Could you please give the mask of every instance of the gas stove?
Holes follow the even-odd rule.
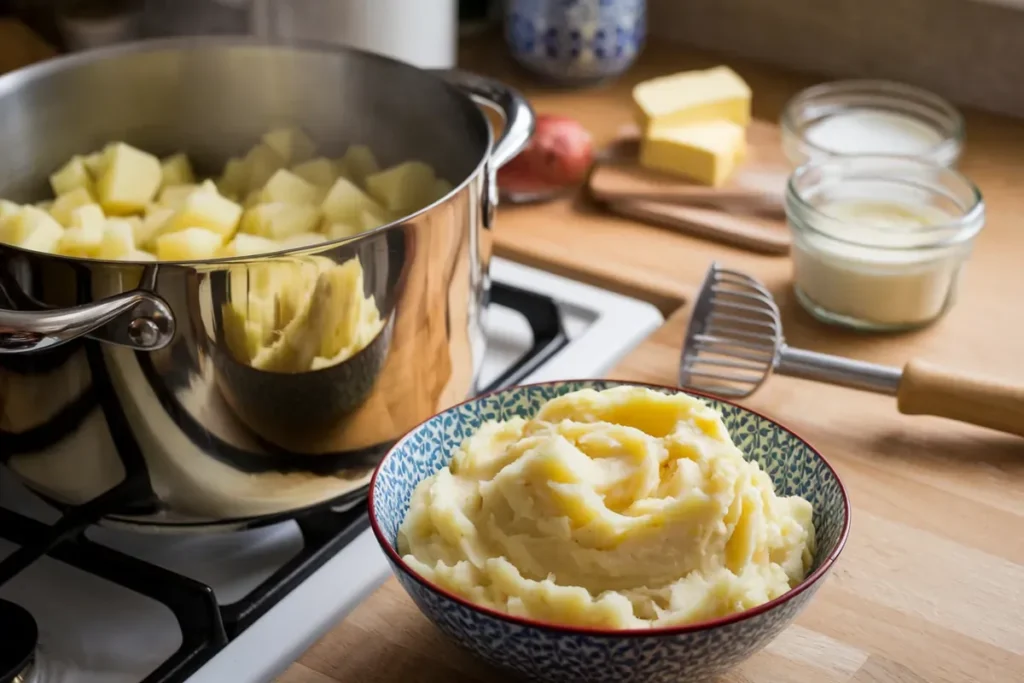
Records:
[[[322,510],[292,521],[231,533],[204,535],[146,534],[104,527],[69,529],[66,540],[22,571],[16,571],[17,554],[28,555],[35,540],[60,520],[59,514],[22,487],[0,467],[0,683],[242,683],[270,681],[385,580],[390,571],[368,528],[365,501],[347,509]],[[516,383],[602,376],[664,320],[649,304],[496,258],[491,269],[493,284],[487,323],[487,349],[478,389],[483,391]]]

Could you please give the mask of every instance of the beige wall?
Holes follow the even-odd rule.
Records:
[[[965,0],[649,0],[649,30],[655,35],[721,53],[731,53],[804,71],[839,77],[859,76],[895,79],[925,87],[959,103],[1024,117],[1024,10]]]

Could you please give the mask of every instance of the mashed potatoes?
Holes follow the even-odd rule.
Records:
[[[397,541],[406,562],[424,578],[479,605],[515,615],[568,625],[622,629],[678,625],[736,613],[780,596],[802,580],[809,569],[814,540],[811,504],[800,498],[776,497],[770,477],[734,447],[717,411],[684,394],[669,395],[639,387],[617,387],[603,391],[583,390],[550,400],[533,419],[486,423],[460,446],[450,465],[417,486]]]

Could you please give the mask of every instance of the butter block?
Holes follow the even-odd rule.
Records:
[[[751,116],[751,89],[738,75],[726,66],[720,66],[708,70],[692,71],[651,79],[635,86],[632,93],[638,123],[645,132],[656,126],[670,126],[724,119],[745,127],[749,123]]]
[[[726,181],[745,154],[745,128],[731,121],[716,121],[680,126],[657,126],[649,131],[646,137],[641,141],[640,164],[646,168],[683,176],[706,185],[719,186]]]

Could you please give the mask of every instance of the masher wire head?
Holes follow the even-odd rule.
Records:
[[[772,373],[783,339],[779,310],[772,296],[760,282],[740,272],[722,268],[713,262],[707,273],[694,305],[682,352],[679,378],[680,386],[727,398],[743,398],[755,392]]]

